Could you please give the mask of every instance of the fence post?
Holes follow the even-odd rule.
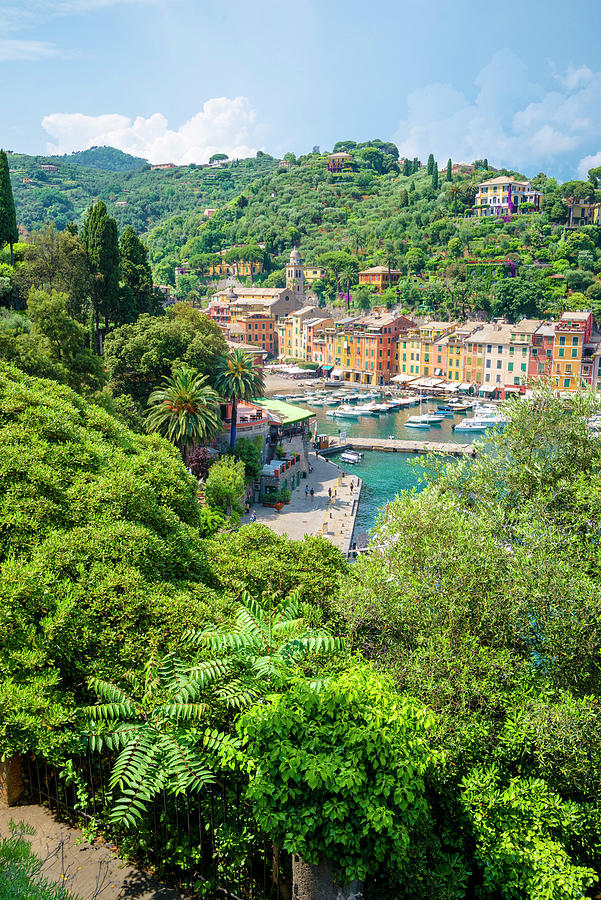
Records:
[[[18,754],[0,762],[0,803],[9,806],[15,805],[24,793],[23,764],[23,758]]]

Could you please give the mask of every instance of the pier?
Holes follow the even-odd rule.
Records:
[[[460,444],[449,442],[443,442],[412,440],[405,440],[394,438],[372,438],[348,437],[341,441],[338,437],[332,436],[328,447],[319,450],[320,456],[326,457],[345,450],[368,451],[372,450],[376,451],[410,453],[417,454],[435,452],[456,456],[475,456],[475,449],[473,444]]]

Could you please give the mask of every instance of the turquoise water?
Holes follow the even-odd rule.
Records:
[[[374,524],[379,510],[399,492],[415,488],[420,489],[418,468],[415,472],[409,461],[416,459],[412,454],[368,451],[360,463],[352,466],[347,466],[339,460],[338,453],[330,458],[344,468],[351,475],[355,474],[363,480],[363,486],[355,526],[355,535],[362,532],[368,532]]]
[[[326,415],[326,407],[314,407],[309,402],[305,405],[316,414],[318,434],[346,434],[349,439],[353,437],[374,438],[386,438],[393,437],[401,439],[424,440],[435,442],[452,442],[466,445],[473,442],[475,435],[464,432],[454,432],[451,426],[464,418],[466,414],[457,414],[428,429],[418,429],[406,428],[404,424],[408,417],[419,413],[419,406],[413,406],[402,410],[373,417],[365,416],[354,419],[334,419]],[[355,528],[355,534],[368,531],[374,524],[379,510],[400,491],[419,487],[418,476],[409,462],[415,458],[414,454],[366,451],[360,464],[346,467],[349,472],[355,472],[364,482]],[[423,412],[435,410],[440,400],[423,402]],[[342,465],[337,455],[330,458]]]

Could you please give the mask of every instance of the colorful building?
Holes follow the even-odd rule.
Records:
[[[420,344],[418,350],[414,342],[410,342],[409,357],[413,353],[415,357],[414,364],[419,363],[419,374],[425,377],[438,376],[445,376],[447,366],[448,342],[443,339],[452,333],[456,326],[454,322],[432,320],[420,326],[419,331]],[[408,374],[412,374],[411,369],[411,358],[410,361]],[[400,368],[398,372],[404,372]]]
[[[352,158],[350,154],[346,152],[330,153],[327,158],[327,166],[329,172],[336,173],[341,172],[349,168]]]
[[[401,270],[389,269],[384,266],[375,266],[359,272],[359,284],[373,287],[380,291],[397,284],[402,274]]]
[[[307,284],[312,285],[314,281],[325,278],[327,273],[326,267],[314,266],[310,266],[304,265],[304,279]]]
[[[601,203],[589,201],[564,199],[564,203],[566,203],[570,209],[569,226],[577,227],[585,225],[597,225],[601,224]]]
[[[248,277],[252,278],[263,271],[263,263],[260,261],[250,261],[240,260],[227,262],[223,259],[218,262],[210,264],[208,268],[208,276],[222,278],[231,276],[239,278]]]
[[[528,371],[529,379],[544,377],[550,377],[552,373],[553,353],[553,346],[555,331],[554,325],[551,323],[539,322],[538,327],[532,335],[532,344],[530,352]]]
[[[475,212],[478,217],[491,215],[508,216],[519,212],[524,204],[531,204],[534,209],[539,210],[541,202],[542,194],[534,189],[530,182],[521,182],[510,176],[500,176],[480,183],[475,200]]]
[[[306,320],[315,318],[317,307],[313,306],[306,306],[292,313],[279,321],[277,326],[279,357],[283,359],[306,360],[306,333],[303,326]]]
[[[555,326],[553,353],[552,374],[555,386],[562,391],[571,391],[578,390],[582,385],[581,373],[584,345],[591,343],[593,320],[592,312],[565,312]]]
[[[340,336],[340,362],[332,373],[334,377],[340,377],[349,382],[378,385],[388,383],[398,370],[397,351],[397,340],[401,334],[405,334],[415,327],[413,321],[404,316],[392,314],[382,310],[374,310],[371,314],[357,318],[343,329]]]

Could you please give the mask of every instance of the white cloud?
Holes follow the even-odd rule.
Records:
[[[555,72],[555,90],[548,90],[530,80],[526,65],[512,50],[497,52],[475,78],[474,100],[469,99],[451,84],[432,84],[409,95],[407,118],[401,121],[394,137],[402,155],[426,157],[432,151],[438,160],[452,159],[464,161],[487,157],[495,164],[525,169],[546,167],[567,168],[576,152],[585,153],[601,144],[601,119],[598,112],[601,93],[601,72],[592,72],[588,67],[570,68],[562,76]]]
[[[6,39],[0,39],[0,62],[21,60],[30,61],[56,56],[58,51],[54,45],[45,42],[32,40]]]
[[[155,113],[147,118],[139,116],[134,119],[116,113],[89,117],[81,113],[53,113],[42,119],[42,126],[52,139],[47,145],[48,152],[56,155],[96,146],[107,145],[144,158],[153,163],[171,162],[182,164],[207,162],[213,153],[224,152],[233,159],[255,155],[258,148],[256,112],[245,97],[232,98],[211,98],[203,104],[203,109],[176,130],[169,129],[167,118],[160,113]]]
[[[596,153],[586,156],[580,161],[578,168],[578,174],[583,179],[588,179],[588,173],[589,169],[601,166],[601,150]]]

